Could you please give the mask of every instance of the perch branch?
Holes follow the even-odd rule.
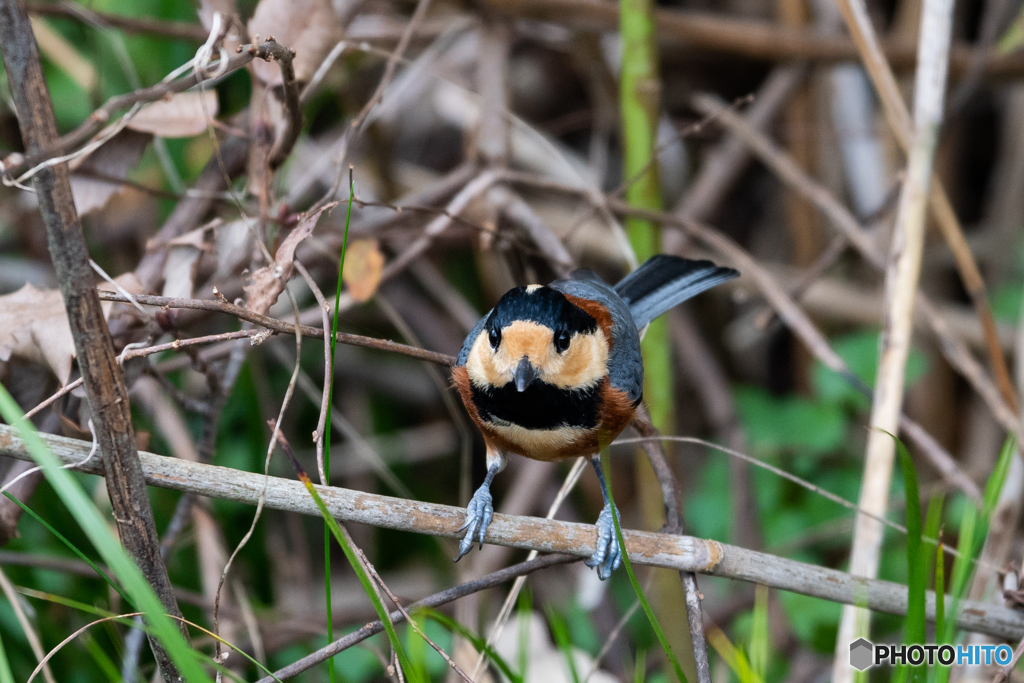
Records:
[[[846,604],[862,604],[873,610],[894,614],[906,614],[907,586],[855,576],[846,573],[704,539],[645,531],[624,531],[627,549],[633,563],[724,577],[768,586]],[[139,455],[148,484],[155,486],[254,506],[266,486],[265,507],[319,517],[321,513],[301,482],[186,461],[143,452]],[[459,537],[465,509],[332,487],[317,487],[333,517],[341,521],[451,538]],[[597,535],[595,526],[552,520],[495,514],[485,540],[490,544],[587,558],[593,553]],[[1024,635],[1024,616],[1015,609],[965,600],[957,621],[961,629],[1017,640]],[[86,442],[53,435],[39,435],[61,462],[80,462],[90,446]],[[32,456],[15,428],[0,424],[0,455],[26,460]],[[91,461],[79,470],[100,475],[102,465]],[[934,593],[928,593],[927,618],[934,619]]]

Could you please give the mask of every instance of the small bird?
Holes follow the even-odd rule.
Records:
[[[489,485],[506,464],[505,453],[514,453],[537,460],[554,461],[588,455],[605,494],[604,507],[597,520],[598,547],[586,564],[597,568],[600,579],[606,579],[622,564],[599,454],[632,420],[642,397],[644,375],[640,331],[662,313],[708,289],[740,275],[737,271],[704,260],[698,261],[657,254],[612,287],[591,270],[580,269],[546,286],[532,285],[510,289],[468,335],[451,374],[468,413],[483,434],[487,456],[487,475],[469,503],[457,561],[467,554],[477,540],[481,547],[494,512]]]

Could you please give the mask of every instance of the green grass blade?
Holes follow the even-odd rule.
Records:
[[[330,344],[330,367],[325,369],[325,382],[329,384],[325,432],[324,436],[324,473],[327,480],[324,484],[330,484],[330,453],[332,425],[333,386],[337,335],[339,318],[338,311],[343,285],[343,274],[354,195],[354,185],[352,172],[350,166],[349,181],[350,195],[348,199],[341,252],[339,262],[331,339],[324,342]],[[327,616],[327,632],[328,642],[334,642],[333,616],[331,590],[330,539],[329,528],[325,524],[324,531],[325,584],[325,605]],[[334,683],[336,677],[333,657],[328,659],[329,682]]]
[[[112,683],[118,683],[122,680],[119,669],[107,653],[96,641],[90,634],[86,633],[81,637],[81,644],[102,672],[108,681]]]
[[[945,631],[945,609],[946,599],[945,578],[944,543],[938,542],[936,551],[935,580],[936,606],[936,634],[940,637]]]
[[[646,650],[637,650],[634,668],[634,683],[645,683],[646,677]]]
[[[104,580],[131,606],[132,602],[130,598],[119,585],[115,582],[104,572],[85,554],[33,510],[21,501],[7,492],[3,494],[17,504],[28,514],[44,527],[82,560],[95,570],[97,575]]]
[[[1006,439],[995,468],[989,478],[983,497],[982,513],[986,524],[996,506],[1010,468],[1011,463],[1016,451],[1016,441],[1012,435]]]
[[[681,683],[687,683],[687,678],[663,630],[660,625],[648,600],[635,574],[628,556],[616,508],[613,504],[611,508],[616,535],[622,554],[623,565],[626,571],[634,591],[666,656],[671,664],[677,679]],[[609,450],[605,448],[601,452],[602,467],[606,473],[605,480],[607,496],[609,500],[613,501]]]
[[[523,678],[515,674],[507,663],[492,647],[488,646],[485,639],[477,635],[460,623],[433,608],[422,608],[421,611],[432,620],[471,643],[478,652],[483,652],[498,668],[504,676],[508,678],[511,683],[523,683]]]
[[[15,681],[2,639],[0,637],[0,683],[15,683]]]
[[[741,651],[735,647],[722,630],[713,626],[708,633],[708,641],[718,654],[722,658],[737,677],[741,683],[763,683],[763,679],[750,667],[747,659]]]
[[[922,540],[927,539],[934,539],[938,541],[941,529],[942,515],[944,501],[944,494],[936,494],[931,497],[928,504]],[[926,582],[932,574],[933,566],[933,562],[936,556],[933,552],[926,552],[922,551],[925,568],[925,572]]]
[[[42,467],[46,478],[121,584],[138,610],[144,612],[154,635],[163,646],[184,680],[205,683],[211,681],[198,661],[198,654],[189,647],[176,625],[164,612],[161,602],[136,565],[109,529],[102,515],[71,474],[61,464],[39,437],[31,423],[22,418],[22,412],[4,386],[0,385],[0,416],[18,430],[34,460]]]
[[[567,624],[562,616],[553,608],[550,607],[546,610],[551,628],[553,639],[565,658],[571,677],[574,683],[580,683],[580,679],[575,664],[573,656],[573,647]]]
[[[518,604],[518,670],[524,683],[527,678],[529,663],[529,654],[530,632],[532,609],[532,593],[528,585],[524,585],[519,597]]]
[[[763,680],[766,676],[769,658],[768,615],[768,587],[762,584],[758,584],[755,589],[755,604],[753,612],[753,620],[749,651],[750,666],[757,675]]]
[[[903,476],[906,502],[906,524],[907,528],[906,543],[908,570],[908,610],[905,626],[904,643],[909,644],[923,644],[925,640],[925,597],[927,582],[926,565],[922,558],[922,518],[916,474],[911,457],[904,444],[896,436],[890,435],[894,439]],[[921,680],[925,671],[923,667],[912,667],[905,665],[898,668],[894,679],[895,683],[902,683],[910,679],[915,681]]]
[[[384,627],[386,633],[407,678],[414,683],[421,681],[417,671],[413,668],[406,652],[390,618],[390,614],[383,604],[372,584],[369,577],[335,519],[331,515],[323,500],[305,473],[301,472],[300,479],[310,493],[331,533],[341,548],[357,576]]]

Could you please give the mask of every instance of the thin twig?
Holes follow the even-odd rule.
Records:
[[[869,235],[849,210],[826,189],[803,170],[780,148],[740,118],[725,111],[720,120],[787,184],[812,202],[823,212],[830,222],[871,265],[884,272],[886,260]],[[964,376],[989,407],[996,418],[1007,430],[1015,433],[1019,439],[1024,439],[1024,431],[1019,418],[1005,400],[999,387],[990,378],[959,337],[954,334],[930,298],[922,292],[916,292],[916,307],[939,340],[943,354],[953,367]],[[699,110],[722,108],[724,102],[709,95],[696,95],[692,103]]]
[[[523,576],[550,567],[575,562],[581,559],[562,555],[548,555],[536,559],[520,563],[494,572],[479,578],[440,592],[411,604],[408,608],[414,610],[424,607],[436,608],[473,594],[495,587],[511,579]],[[281,679],[291,678],[384,630],[382,622],[377,620],[313,653],[275,672],[275,676]],[[396,610],[390,613],[391,622],[398,624],[407,617],[402,611]],[[256,683],[271,683],[272,679],[267,677]]]
[[[1000,393],[1015,414],[1019,411],[1019,403],[1000,343],[997,328],[989,305],[986,287],[949,198],[940,181],[931,178],[928,188],[928,202],[940,231],[954,256],[959,274],[976,310],[985,338],[990,360]],[[917,111],[913,122],[886,56],[883,53],[863,0],[839,0],[838,4],[881,101],[884,113],[897,141],[907,154],[911,154],[914,143]],[[949,44],[942,59],[943,87],[949,58]],[[921,67],[928,66],[920,53]],[[941,111],[937,120],[941,121]]]
[[[135,300],[144,305],[151,305],[169,308],[181,308],[225,313],[275,332],[293,334],[296,328],[295,324],[253,312],[233,304],[212,300],[174,298],[144,295],[134,295]],[[452,365],[455,360],[454,356],[417,348],[385,340],[339,332],[336,339],[339,343],[391,352],[443,365]],[[323,329],[300,325],[302,336],[320,339],[326,338]],[[100,291],[100,298],[105,301],[126,302],[120,295]],[[249,331],[243,331],[236,334],[250,336],[255,334]],[[188,340],[183,340],[179,345],[184,344]]]
[[[4,161],[3,172],[9,178],[20,178],[27,170],[40,165],[51,159],[67,153],[82,144],[105,127],[117,111],[139,104],[158,101],[168,95],[183,92],[208,79],[206,74],[199,74],[194,71],[189,76],[169,82],[164,82],[123,95],[112,97],[103,106],[96,110],[77,128],[64,135],[49,142],[38,150],[28,150],[25,156],[15,160],[10,157]],[[241,68],[257,58],[268,59],[275,55],[287,53],[287,49],[270,40],[258,46],[252,45],[242,46],[241,53],[229,59],[223,73],[229,73]],[[218,66],[214,71],[221,72]]]
[[[326,343],[322,346],[324,350],[324,375],[320,408],[314,440],[316,449],[317,467],[322,484],[329,485],[326,474],[324,459],[324,453],[325,431],[327,422],[331,385],[329,374],[332,368],[331,353],[331,345]],[[322,312],[322,318],[324,339],[329,338],[331,326],[330,319],[330,306],[319,287],[299,260],[295,260],[294,265],[313,293]]]

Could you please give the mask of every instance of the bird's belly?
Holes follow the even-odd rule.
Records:
[[[579,445],[587,442],[595,430],[578,427],[564,426],[551,429],[529,429],[513,423],[500,423],[491,421],[486,423],[487,429],[505,445],[506,449],[533,459],[549,461],[558,460],[575,455]]]

